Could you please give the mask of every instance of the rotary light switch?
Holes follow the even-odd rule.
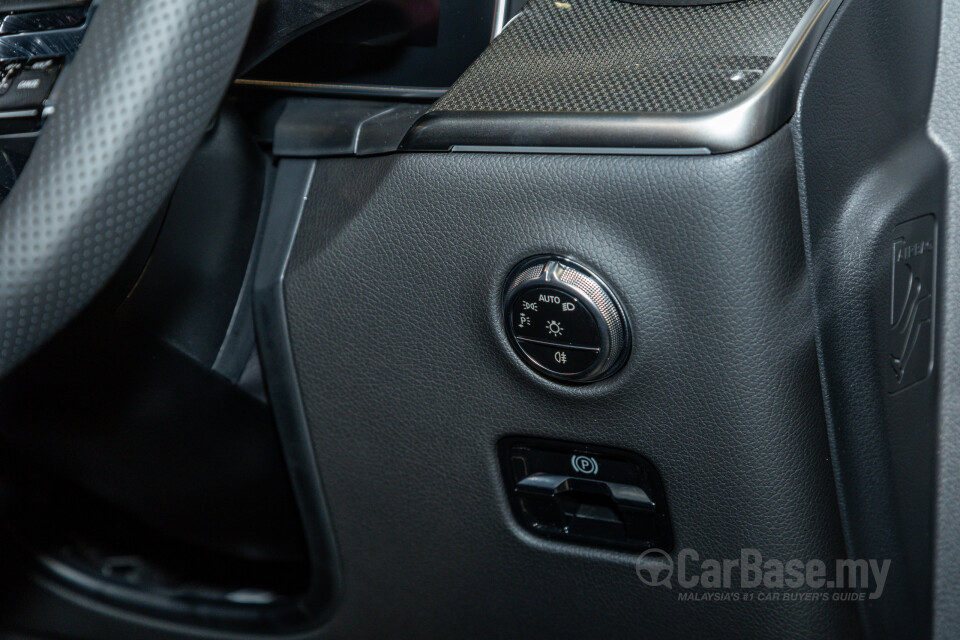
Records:
[[[541,374],[563,381],[583,383],[596,381],[614,374],[626,361],[630,348],[629,327],[621,306],[609,288],[587,268],[566,258],[540,256],[526,260],[517,266],[508,278],[503,300],[504,324],[511,344],[524,361]]]

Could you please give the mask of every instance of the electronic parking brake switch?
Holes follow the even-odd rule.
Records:
[[[672,530],[666,504],[666,496],[659,474],[650,462],[636,454],[602,447],[528,438],[509,438],[500,443],[500,453],[506,487],[514,515],[524,527],[537,534],[573,542],[627,549],[644,549],[657,548],[668,552],[673,545]]]

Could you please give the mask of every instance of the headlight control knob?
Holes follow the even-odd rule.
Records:
[[[581,383],[598,381],[615,373],[626,362],[630,349],[629,325],[617,298],[601,279],[584,266],[566,258],[551,256],[537,256],[518,264],[508,277],[503,297],[504,326],[511,344],[523,360],[541,374],[563,381]]]

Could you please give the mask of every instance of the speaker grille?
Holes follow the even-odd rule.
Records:
[[[749,89],[769,67],[814,0],[748,0],[718,5],[680,7],[644,6],[609,0],[532,0],[526,9],[515,19],[431,110],[436,111],[509,112],[696,112],[723,105]]]

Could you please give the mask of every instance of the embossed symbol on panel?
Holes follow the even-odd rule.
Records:
[[[931,369],[933,352],[934,295],[936,279],[936,220],[931,214],[896,226],[891,246],[890,305],[885,373],[888,391],[896,392],[924,379]]]

